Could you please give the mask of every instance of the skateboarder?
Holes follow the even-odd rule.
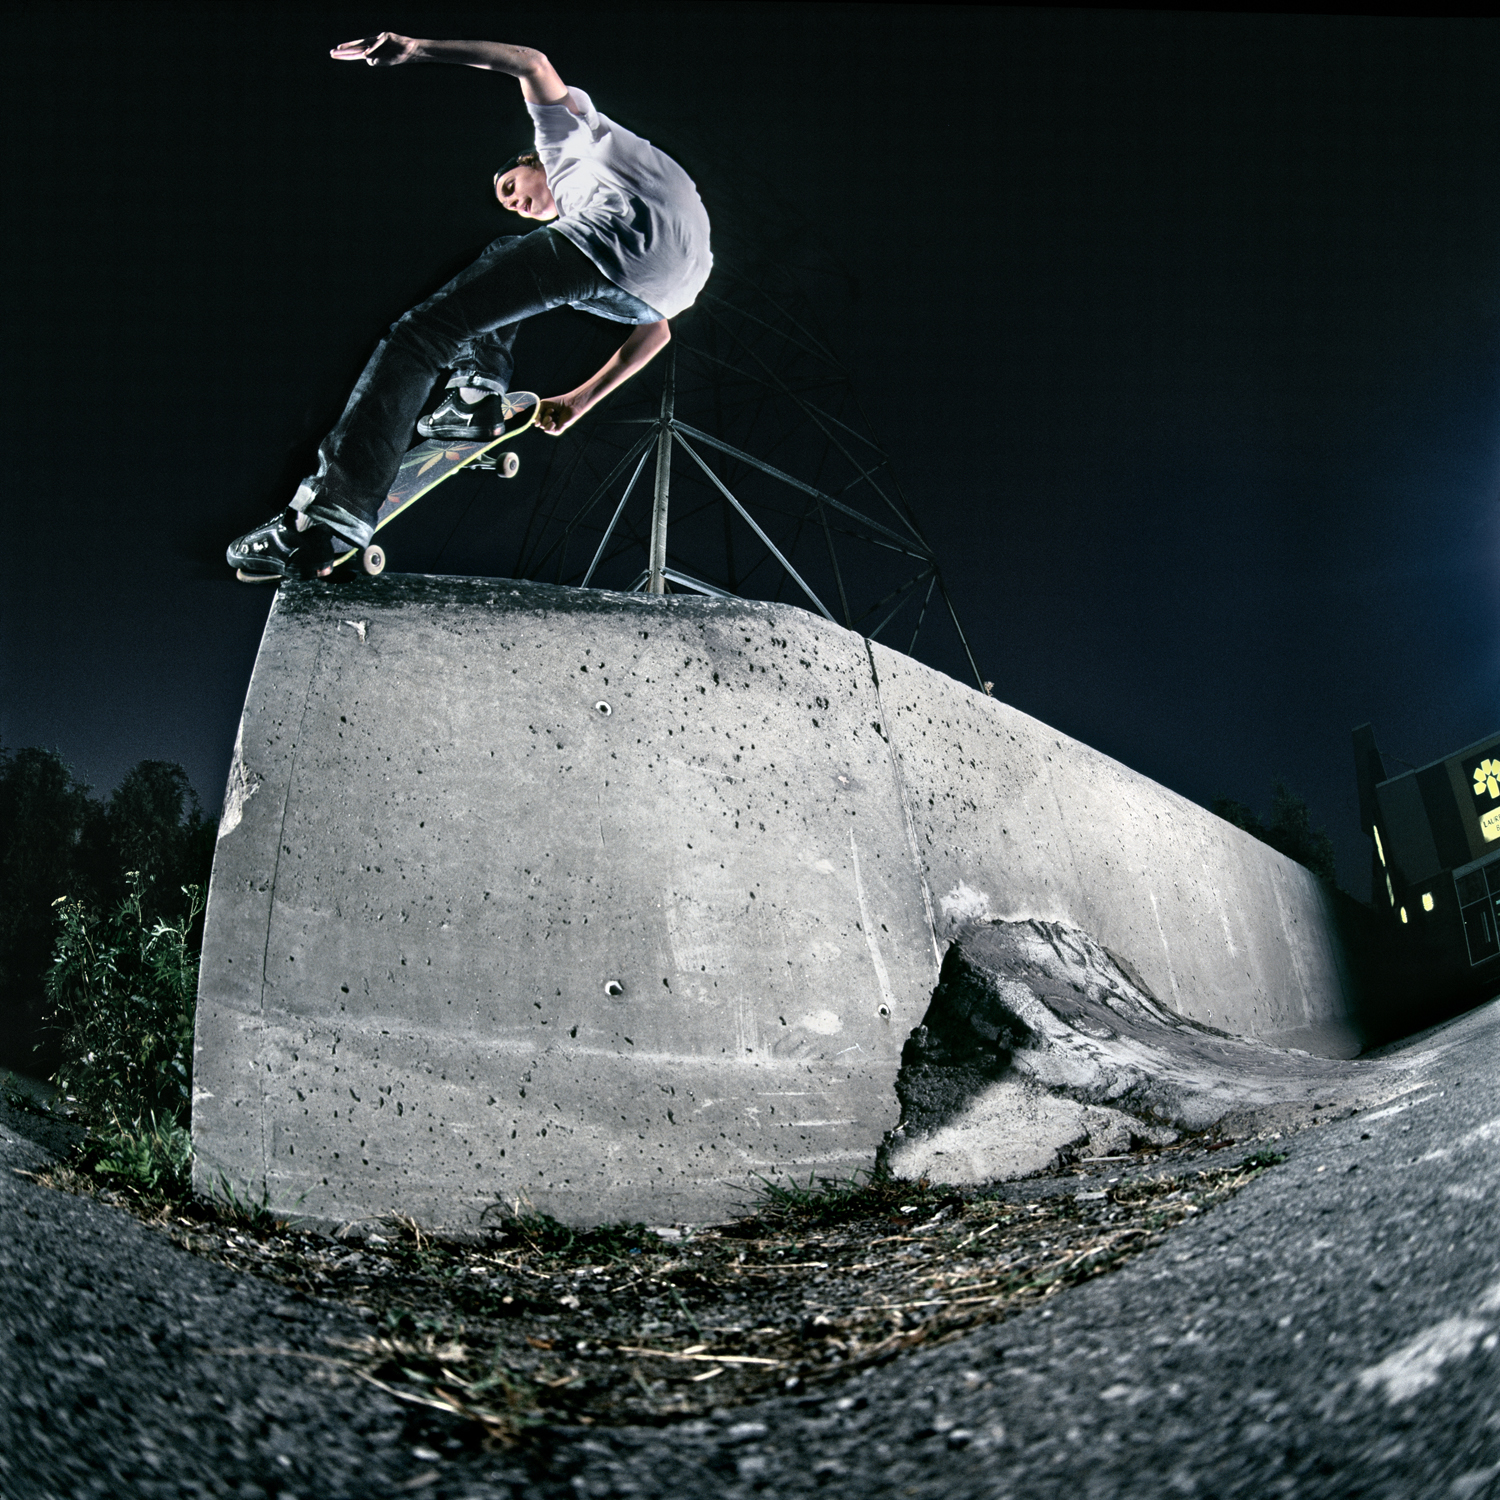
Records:
[[[669,319],[692,305],[712,269],[709,220],[692,180],[668,155],[596,111],[587,93],[565,85],[547,57],[532,48],[492,42],[422,40],[384,32],[333,48],[332,58],[383,67],[428,61],[467,65],[516,77],[534,125],[534,147],[510,159],[494,177],[494,193],[503,207],[546,227],[493,241],[475,263],[394,324],[365,367],[336,426],[320,444],[318,473],[303,481],[291,506],[315,525],[301,534],[283,526],[269,547],[262,527],[256,556],[239,557],[231,545],[229,562],[253,573],[283,573],[294,564],[319,566],[345,543],[363,548],[409,443],[414,422],[423,437],[477,439],[503,431],[500,397],[511,385],[513,341],[522,320],[565,304],[629,327],[620,348],[596,373],[569,392],[542,400],[536,426],[555,437],[646,364],[670,342]],[[435,381],[445,369],[452,372],[443,400],[427,417],[417,420]]]

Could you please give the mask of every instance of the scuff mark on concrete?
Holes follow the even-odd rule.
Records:
[[[231,765],[217,838],[222,839],[238,827],[242,819],[246,803],[259,787],[260,778],[246,770],[242,753],[243,727],[241,723],[233,749]]]
[[[883,1015],[894,1014],[895,1001],[889,978],[889,974],[873,930],[873,922],[861,873],[858,847],[851,827],[850,838],[857,898],[861,916],[861,926],[871,957],[884,1007]]]
[[[1169,979],[1173,991],[1174,1001],[1180,1005],[1180,993],[1172,963],[1171,954],[1162,921],[1155,891],[1147,889],[1153,916],[1160,939]]]
[[[958,929],[972,923],[988,921],[991,916],[989,896],[984,892],[973,889],[962,878],[948,894],[939,898],[945,931],[949,936]]]

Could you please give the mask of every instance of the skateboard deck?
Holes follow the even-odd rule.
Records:
[[[506,429],[500,436],[482,441],[425,440],[406,453],[391,490],[377,512],[375,527],[376,533],[458,470],[475,465],[491,468],[502,477],[513,478],[520,465],[515,454],[495,455],[495,450],[534,424],[539,410],[539,396],[530,392],[510,392],[504,397]],[[374,576],[383,571],[386,562],[384,548],[373,541],[362,549],[351,549],[335,556],[334,568],[359,554],[365,572]]]
[[[530,392],[510,392],[505,397],[505,432],[485,440],[463,441],[436,439],[423,441],[405,454],[390,492],[378,509],[374,528],[377,533],[418,500],[461,469],[472,467],[490,470],[505,478],[513,478],[520,467],[517,455],[495,451],[535,423],[541,398]],[[386,563],[385,548],[373,540],[363,548],[352,548],[335,554],[330,566],[337,567],[358,555],[365,572],[373,576],[383,571]],[[244,582],[274,581],[278,574],[249,573],[237,568],[237,576]],[[252,539],[271,529],[272,523],[247,535]],[[306,525],[305,517],[297,517],[298,530]],[[248,539],[242,538],[232,549]]]

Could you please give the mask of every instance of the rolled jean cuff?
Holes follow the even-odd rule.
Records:
[[[374,536],[375,527],[373,518],[359,516],[334,502],[320,498],[307,505],[305,511],[310,520],[323,524],[354,547],[362,548],[368,545]]]

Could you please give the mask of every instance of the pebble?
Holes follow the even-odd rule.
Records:
[[[733,1424],[727,1429],[720,1440],[723,1445],[728,1446],[741,1444],[757,1440],[766,1436],[769,1430],[766,1423],[757,1421],[746,1421]]]

